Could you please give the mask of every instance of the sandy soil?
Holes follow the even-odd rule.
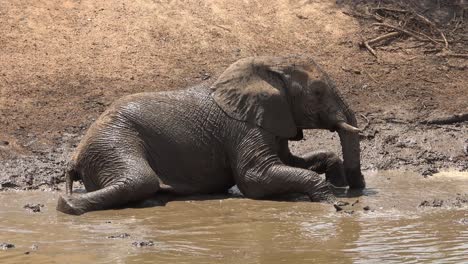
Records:
[[[71,153],[88,127],[110,103],[121,96],[137,92],[179,89],[204,81],[212,81],[231,63],[242,57],[260,55],[311,54],[328,71],[358,114],[361,127],[365,128],[362,135],[363,169],[410,169],[427,175],[444,168],[467,170],[468,156],[467,150],[468,136],[466,122],[453,125],[424,125],[419,122],[428,118],[468,112],[467,58],[446,56],[442,53],[430,52],[429,47],[411,38],[403,37],[375,48],[379,58],[373,56],[358,44],[364,39],[370,39],[384,33],[368,19],[354,15],[346,1],[213,1],[166,1],[146,0],[105,2],[84,0],[54,1],[20,1],[2,0],[0,7],[0,189],[17,188],[31,189],[56,187],[63,179],[63,169]],[[306,140],[292,144],[297,153],[318,149],[339,149],[336,136],[327,132],[308,131]],[[453,52],[466,53],[468,39],[466,21],[460,16],[458,21],[444,21],[443,29],[459,37],[449,43]]]

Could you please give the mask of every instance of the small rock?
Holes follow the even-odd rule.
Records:
[[[15,188],[20,186],[10,181],[8,181],[6,182],[0,183],[0,189],[7,188]]]
[[[333,205],[337,212],[338,212],[343,210],[342,206],[341,208],[338,204],[333,204]]]
[[[148,241],[136,241],[131,244],[136,247],[141,247],[154,246],[154,242],[150,240]]]
[[[336,205],[341,206],[345,206],[349,205],[349,202],[343,201],[338,201],[337,200]]]
[[[434,199],[433,203],[432,201],[432,206],[435,207],[441,207],[443,204],[443,200],[438,199]]]
[[[440,67],[439,66],[439,70],[444,71],[449,71],[450,68],[448,66],[444,65]]]
[[[305,16],[300,14],[296,14],[296,17],[300,19],[307,19],[309,18]]]
[[[419,206],[420,207],[425,207],[430,206],[430,205],[429,201],[425,200],[421,202]]]
[[[0,248],[1,250],[5,250],[10,249],[15,247],[15,245],[10,243],[0,243]]]
[[[207,73],[203,73],[201,79],[203,80],[207,80],[211,78],[211,76]]]
[[[30,247],[30,249],[36,251],[34,250],[38,250],[38,245],[34,244]]]
[[[441,207],[443,204],[443,200],[437,199],[435,199],[431,202],[430,202],[426,200],[422,201],[419,206],[420,207]]]
[[[107,238],[112,239],[126,238],[130,236],[128,233],[123,233],[121,234],[108,236]]]
[[[431,176],[434,174],[439,172],[437,168],[434,168],[431,167],[424,169],[422,173],[422,174],[424,177]]]
[[[43,204],[27,204],[23,206],[23,208],[28,210],[34,213],[40,212],[41,211],[41,207],[45,207],[44,206]]]
[[[9,144],[9,142],[4,140],[0,140],[0,146],[8,146]]]
[[[369,211],[370,209],[370,207],[368,206],[366,206],[364,207],[363,208],[364,211]]]
[[[344,210],[343,212],[350,215],[354,214],[355,211],[353,210]]]

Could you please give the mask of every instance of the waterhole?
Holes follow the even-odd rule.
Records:
[[[339,200],[350,204],[341,206],[340,211],[330,204],[305,202],[259,201],[239,198],[181,201],[168,202],[165,206],[146,208],[132,208],[94,212],[79,216],[68,216],[55,210],[58,193],[48,192],[0,192],[0,243],[12,243],[15,248],[0,250],[0,263],[215,263],[375,263],[380,260],[389,263],[468,263],[468,224],[467,207],[468,173],[441,173],[426,179],[410,172],[366,172],[368,187],[360,196],[349,195]],[[39,213],[23,207],[24,204],[44,204]]]

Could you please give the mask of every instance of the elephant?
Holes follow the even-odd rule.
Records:
[[[65,174],[67,192],[58,199],[57,210],[68,214],[79,215],[89,211],[109,209],[144,200],[158,194],[168,194],[180,196],[225,193],[235,184],[245,197],[253,199],[267,199],[287,194],[305,194],[313,201],[321,201],[333,198],[332,186],[359,189],[365,188],[365,182],[360,163],[359,131],[354,113],[350,108],[330,78],[310,56],[289,55],[280,57],[267,56],[243,58],[233,63],[210,85],[199,85],[183,90],[156,92],[146,92],[125,96],[112,104],[89,128],[71,158]],[[296,156],[291,153],[288,146],[288,140],[302,140],[304,129],[326,129],[339,134],[343,155],[343,161],[335,153],[322,151]],[[81,179],[87,192],[80,194],[72,194],[72,183]]]

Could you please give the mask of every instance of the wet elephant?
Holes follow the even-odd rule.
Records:
[[[330,184],[355,188],[365,188],[365,182],[360,169],[360,152],[358,132],[355,115],[324,71],[310,58],[303,56],[282,57],[252,57],[239,60],[226,69],[211,87],[202,86],[176,91],[141,93],[127,96],[117,101],[92,125],[74,153],[67,172],[67,194],[59,198],[57,210],[71,214],[81,214],[88,211],[114,208],[130,202],[146,199],[158,193],[169,193],[177,195],[207,194],[224,192],[235,184],[246,197],[261,199],[289,193],[305,193],[313,200],[320,200],[330,195]],[[326,152],[312,153],[300,157],[290,154],[287,141],[301,139],[303,129],[326,129],[338,132],[343,150],[343,162],[336,154]],[[83,180],[87,193],[71,195],[72,182],[79,179]],[[326,180],[319,176],[320,172],[326,174]]]

